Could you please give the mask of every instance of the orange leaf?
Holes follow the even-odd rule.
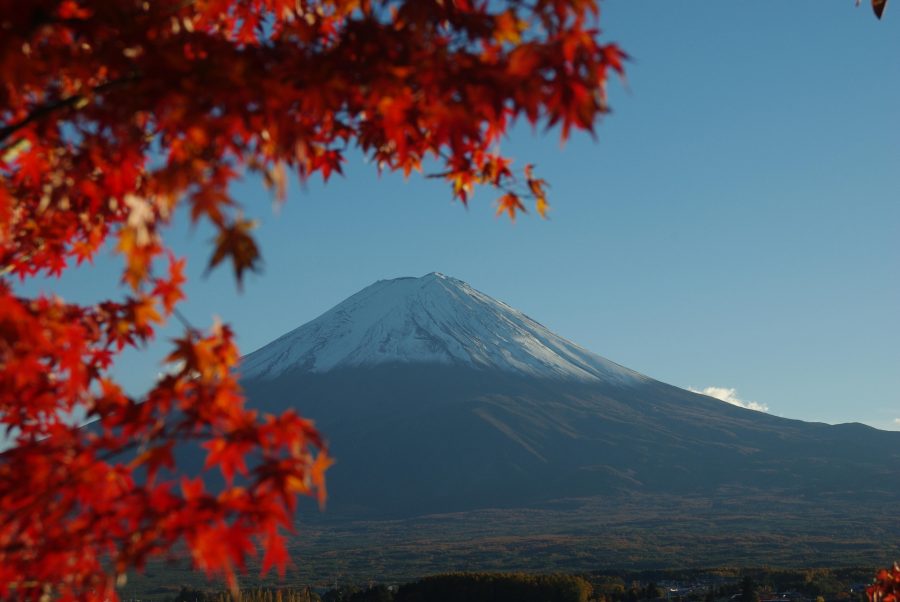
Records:
[[[522,213],[526,213],[526,209],[517,195],[513,193],[505,193],[498,201],[497,215],[508,213],[511,220],[515,220],[517,211],[521,211]]]

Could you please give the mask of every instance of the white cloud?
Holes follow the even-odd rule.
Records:
[[[736,389],[732,388],[720,387],[711,386],[700,390],[689,387],[689,391],[709,396],[734,405],[748,409],[764,412],[770,411],[768,405],[754,401],[746,401],[738,398]],[[900,425],[900,419],[896,420]]]
[[[893,422],[895,425],[900,426],[900,418],[895,418],[893,421]]]

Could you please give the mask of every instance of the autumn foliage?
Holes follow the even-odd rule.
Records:
[[[342,170],[348,150],[356,149],[380,169],[408,173],[423,170],[448,182],[454,196],[465,203],[479,183],[497,188],[497,210],[515,218],[532,201],[539,214],[546,212],[545,182],[496,152],[497,143],[517,118],[557,127],[565,138],[573,129],[590,130],[607,108],[604,90],[610,72],[621,73],[624,56],[617,46],[598,42],[596,1],[590,0],[406,0],[0,0],[0,420],[12,445],[0,457],[0,597],[115,598],[115,580],[152,559],[187,550],[197,567],[233,581],[250,556],[261,554],[262,570],[286,568],[285,542],[299,494],[325,498],[323,474],[330,462],[322,438],[311,423],[290,411],[280,416],[260,415],[245,407],[238,381],[238,351],[227,325],[202,333],[187,324],[172,349],[162,378],[142,397],[128,396],[108,372],[118,353],[149,341],[162,323],[174,317],[183,294],[185,260],[169,252],[162,235],[179,205],[217,231],[209,267],[229,261],[238,279],[258,264],[258,248],[228,184],[245,172],[256,172],[282,197],[288,173],[326,179]],[[15,282],[60,274],[110,246],[124,258],[123,297],[80,306],[54,297],[25,298]],[[211,491],[200,474],[186,474],[172,463],[174,446],[202,445],[206,471],[223,475],[227,486]],[[68,416],[82,410],[94,427],[78,428]]]
[[[874,582],[866,591],[868,598],[871,602],[898,602],[900,599],[900,564],[895,563],[891,569],[886,569],[880,570],[877,574]]]

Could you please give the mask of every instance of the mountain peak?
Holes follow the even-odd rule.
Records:
[[[320,316],[245,357],[240,369],[245,379],[270,379],[289,372],[325,372],[340,367],[401,363],[432,363],[458,365],[516,373],[531,377],[573,379],[585,381],[599,380],[622,384],[646,378],[590,352],[553,333],[521,312],[473,288],[465,282],[438,272],[432,272],[419,278],[407,277],[378,281],[348,298]]]

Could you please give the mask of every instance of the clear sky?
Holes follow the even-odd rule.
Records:
[[[291,186],[287,204],[276,213],[261,182],[249,179],[234,189],[249,213],[259,218],[265,273],[251,276],[240,295],[227,268],[201,278],[210,250],[210,232],[177,222],[168,240],[190,259],[187,316],[198,325],[209,325],[213,313],[234,325],[245,353],[310,320],[374,280],[442,271],[506,302],[590,350],[653,377],[683,387],[736,389],[738,398],[763,404],[775,415],[832,423],[854,421],[900,430],[900,0],[890,2],[882,22],[851,0],[688,2],[608,0],[602,4],[604,39],[618,41],[631,56],[627,87],[611,83],[613,112],[599,125],[597,140],[580,134],[561,148],[556,131],[545,135],[519,127],[502,146],[521,165],[531,161],[551,184],[551,220],[526,215],[514,224],[493,215],[493,192],[478,190],[468,210],[450,200],[450,190],[439,181],[378,175],[359,157],[352,157],[343,179]],[[25,290],[45,289],[77,302],[116,294],[118,261],[106,256],[94,267]],[[134,393],[151,383],[167,345],[154,344],[143,353],[130,353],[119,365],[118,374]]]

